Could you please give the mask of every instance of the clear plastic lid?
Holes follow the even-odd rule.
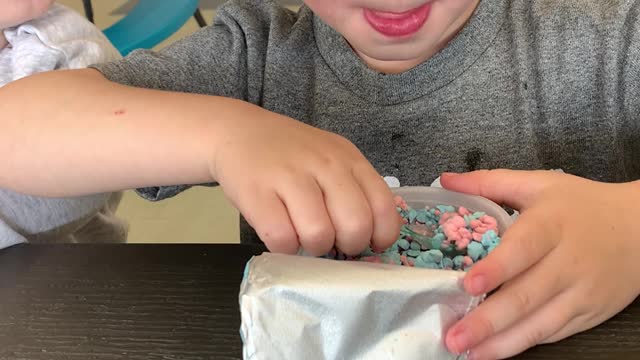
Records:
[[[509,226],[513,223],[512,217],[500,206],[494,202],[483,197],[456,192],[434,187],[418,186],[409,186],[390,189],[394,194],[402,197],[411,208],[418,209],[428,207],[434,207],[438,205],[449,205],[457,208],[462,206],[473,212],[483,212],[496,219],[500,236],[504,233]]]

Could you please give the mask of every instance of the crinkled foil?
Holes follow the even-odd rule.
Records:
[[[463,272],[425,269],[350,261],[339,261],[306,257],[265,253],[252,259],[247,265],[239,296],[242,322],[243,355],[245,360],[275,360],[384,359],[421,360],[460,359],[464,358],[447,352],[444,343],[444,335],[448,327],[478,304],[482,298],[467,295],[462,288]]]

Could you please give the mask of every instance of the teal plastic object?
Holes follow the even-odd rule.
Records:
[[[104,33],[120,53],[124,56],[136,49],[149,49],[166,39],[182,27],[194,14],[199,4],[199,0],[138,0],[137,4],[126,16],[116,23],[104,30]]]

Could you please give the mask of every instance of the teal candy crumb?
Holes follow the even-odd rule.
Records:
[[[431,240],[431,248],[434,249],[440,249],[442,248],[442,244],[445,239],[445,235],[441,233],[437,233]]]
[[[415,259],[414,266],[417,267],[421,268],[425,268],[427,267],[427,263],[424,261],[419,257]]]
[[[442,261],[443,257],[443,253],[439,250],[430,250],[420,254],[420,259],[427,263],[439,263]]]
[[[481,241],[484,246],[488,246],[499,241],[497,234],[492,230],[490,230],[483,234]]]
[[[453,258],[454,269],[460,269],[462,266],[463,262],[463,258],[465,258],[461,255],[459,255]]]
[[[468,245],[467,249],[468,255],[475,261],[483,257],[483,254],[485,251],[482,244],[478,242],[474,241],[473,241]]]
[[[408,217],[409,223],[414,224],[417,217],[417,211],[413,209],[410,209],[409,212]]]
[[[425,267],[425,268],[430,269],[441,269],[440,265],[435,263],[427,263]]]
[[[434,250],[429,250],[427,253],[433,258],[435,262],[439,263],[442,261],[443,257],[443,253],[439,250],[433,249]]]
[[[422,251],[418,250],[411,249],[406,252],[406,253],[408,256],[415,257],[419,256],[422,253],[420,252]]]
[[[410,244],[408,240],[404,239],[401,238],[401,239],[396,242],[398,243],[396,243],[398,247],[404,250],[408,250],[410,246]]]
[[[428,214],[428,213],[425,208],[417,211],[416,221],[417,221],[424,224],[425,223],[427,223],[429,219]]]
[[[455,207],[446,205],[439,205],[435,207],[442,213],[450,212],[454,212],[456,211]]]

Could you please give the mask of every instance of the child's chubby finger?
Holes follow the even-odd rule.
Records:
[[[559,294],[569,285],[564,277],[558,276],[557,269],[557,262],[562,260],[553,258],[557,255],[553,253],[510,282],[490,297],[477,308],[472,311],[450,329],[447,334],[446,342],[451,351],[463,352],[512,326]]]
[[[547,338],[553,334],[566,328],[576,314],[576,309],[574,296],[569,290],[565,290],[554,297],[538,309],[510,327],[484,341],[470,350],[471,360],[488,360],[509,358],[524,351],[529,348],[539,344],[544,343]]]
[[[500,204],[505,204],[514,208],[523,209],[533,202],[541,191],[558,178],[559,174],[549,171],[521,171],[501,169],[494,170],[479,170],[463,174],[447,173],[442,174],[441,179],[441,183],[447,189],[482,196],[490,199]]]
[[[300,246],[296,232],[286,207],[282,201],[273,189],[255,189],[251,192],[251,196],[234,202],[249,224],[253,227],[260,238],[271,252],[290,254],[296,254],[299,250]]]
[[[335,237],[335,231],[326,207],[323,193],[316,181],[314,177],[301,173],[292,173],[279,179],[277,194],[284,204],[288,212],[289,217],[297,235],[299,243],[306,252],[312,255],[319,256],[326,254],[334,247]]]
[[[402,220],[396,209],[395,203],[393,199],[393,194],[384,180],[369,164],[364,164],[354,170],[354,175],[367,199],[373,216],[373,232],[371,240],[372,248],[377,251],[381,251],[391,246],[398,238]]]
[[[324,195],[325,203],[335,230],[335,243],[337,248],[348,255],[356,255],[363,251],[370,243],[373,230],[373,219],[371,210],[366,196],[351,172],[348,168],[336,168],[318,175],[318,182]]]
[[[544,214],[538,210],[532,210],[522,214],[514,224],[505,232],[500,245],[484,259],[475,264],[464,279],[464,287],[467,292],[474,295],[480,295],[492,291],[501,284],[515,277],[539,261],[554,249],[559,235],[554,233],[554,227]]]

